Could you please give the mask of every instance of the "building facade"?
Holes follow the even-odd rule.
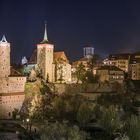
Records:
[[[132,57],[130,63],[130,75],[132,80],[140,80],[140,52],[135,52],[137,53],[132,54]]]
[[[140,63],[132,63],[131,66],[131,79],[134,80],[140,80]]]
[[[83,54],[84,58],[92,59],[94,55],[94,48],[91,46],[87,46],[83,48]]]
[[[109,57],[103,61],[104,65],[111,66],[115,66],[119,68],[124,71],[124,72],[128,74],[128,78],[132,79],[133,80],[140,80],[140,52],[135,52],[137,53],[125,54],[119,54],[109,55]]]
[[[62,81],[62,83],[70,83],[71,81],[71,66],[68,59],[65,54],[64,51],[54,52],[54,45],[48,41],[47,33],[47,29],[45,24],[45,29],[43,41],[41,43],[37,44],[37,49],[34,50],[33,53],[30,58],[28,63],[27,68],[30,72],[32,68],[33,69],[37,69],[35,70],[38,71],[43,79],[47,82],[58,82]]]
[[[0,42],[0,77],[8,77],[10,74],[10,43],[7,42],[5,36],[3,36],[2,40]]]
[[[19,75],[21,76],[13,75],[11,74],[10,61],[10,43],[7,42],[5,37],[3,35],[3,37],[0,43],[0,54],[1,52],[0,59],[0,119],[7,119],[12,117],[12,112],[16,109],[20,110],[21,108],[25,97],[24,92],[24,88],[26,80],[26,77]]]
[[[53,82],[66,83],[70,83],[71,81],[71,64],[70,66],[69,61],[66,56],[64,52],[65,51],[61,51],[57,52],[54,52],[54,77],[55,81]]]
[[[129,70],[130,56],[132,55],[128,54],[111,54],[113,55],[109,55],[109,57],[103,61],[104,65],[115,66],[122,70],[123,71],[127,73],[128,73],[130,69]]]
[[[37,64],[38,70],[39,70],[41,75],[44,79],[50,81],[48,82],[53,82],[53,59],[54,45],[50,43],[49,43],[47,35],[46,25],[45,23],[45,28],[44,37],[43,41],[37,45]]]
[[[100,83],[101,82],[106,82],[104,81],[113,82],[123,83],[124,79],[124,72],[120,69],[115,66],[101,66],[100,68],[96,69],[96,70],[95,74],[98,75]]]

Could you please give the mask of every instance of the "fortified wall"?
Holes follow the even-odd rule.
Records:
[[[21,77],[23,76],[19,77],[12,77],[0,78],[0,93],[11,93],[20,92],[24,92],[24,88],[26,80],[26,77]]]
[[[53,90],[58,94],[69,93],[67,92],[71,93],[69,92],[82,93],[111,93],[118,92],[118,90],[123,90],[124,85],[123,84],[115,83],[92,83],[90,84],[54,84],[54,88]]]
[[[7,42],[5,37],[3,36],[2,40],[0,42],[0,119],[7,119],[12,118],[12,114],[15,109],[17,109],[20,111],[21,108],[25,97],[24,93],[24,89],[26,81],[26,77],[17,75],[16,76],[12,76],[10,72],[10,43]]]

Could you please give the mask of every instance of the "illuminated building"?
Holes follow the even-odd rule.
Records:
[[[44,37],[43,41],[41,43],[37,44],[37,67],[42,77],[46,80],[48,79],[49,82],[53,82],[53,77],[54,73],[53,66],[53,57],[54,49],[54,45],[49,42],[48,39],[47,34],[46,25],[45,23],[45,28]]]
[[[109,57],[103,61],[104,65],[116,66],[117,67],[124,71],[124,72],[128,73],[129,72],[129,68],[130,54],[111,54],[113,55],[109,55]]]
[[[140,80],[140,52],[135,52],[137,53],[125,54],[119,54],[109,55],[109,57],[103,61],[104,65],[113,66],[115,66],[121,69],[122,70],[126,73],[128,73],[128,77],[133,80]]]
[[[89,59],[93,58],[94,52],[94,48],[90,46],[87,46],[83,48],[83,54],[84,58],[88,58]]]
[[[11,118],[12,116],[12,112],[16,109],[20,110],[23,103],[25,97],[24,92],[24,88],[26,80],[26,77],[23,76],[18,73],[12,69],[11,70],[10,63],[10,43],[8,43],[4,35],[2,39],[0,42],[0,118],[3,119]]]
[[[130,62],[130,75],[132,80],[140,80],[140,53],[135,53],[134,52],[133,57]]]
[[[43,38],[43,41],[41,43],[37,44],[37,49],[34,50],[33,53],[30,58],[28,64],[27,68],[30,70],[32,69],[36,69],[41,75],[43,79],[48,82],[59,82],[60,78],[62,81],[62,83],[70,83],[71,81],[71,64],[70,66],[69,61],[64,52],[65,51],[55,52],[54,51],[54,45],[48,41],[47,33],[47,29],[45,24],[44,40]],[[61,79],[60,77],[61,74]]]
[[[79,66],[81,63],[83,65],[85,70],[87,70],[91,69],[92,61],[94,61],[95,57],[97,57],[96,53],[95,55],[94,52],[94,48],[91,46],[87,46],[83,48],[83,57],[78,60],[74,61],[72,64],[72,82],[75,83],[77,82],[77,77],[75,75],[76,70]],[[97,66],[100,62],[99,59],[98,60],[99,63],[98,64],[96,63]]]
[[[71,64],[70,66],[69,61],[66,56],[64,52],[65,51],[61,51],[59,52],[54,52],[54,68],[55,66],[54,71],[54,76],[55,82],[70,83],[71,81]]]
[[[122,83],[124,80],[124,72],[120,69],[115,66],[102,66],[97,69],[96,70],[96,75],[100,76],[99,77],[99,81],[102,82],[108,81],[109,82],[117,82]]]
[[[91,61],[92,57],[93,59],[94,53],[94,48],[90,46],[87,46],[83,48],[83,57],[78,60],[73,62],[72,65],[72,71],[75,71],[76,67],[78,67],[78,65],[82,63],[83,66],[84,64],[85,68],[85,69],[89,69],[89,65]]]

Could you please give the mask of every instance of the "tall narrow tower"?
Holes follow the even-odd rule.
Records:
[[[45,23],[45,29],[43,41],[41,43],[37,44],[37,64],[39,71],[41,75],[44,79],[49,81],[50,82],[54,81],[53,80],[53,59],[54,45],[49,43],[47,35],[47,28]]]
[[[10,43],[8,43],[5,37],[6,36],[3,36],[1,41],[0,42],[0,77],[8,77],[10,74]]]

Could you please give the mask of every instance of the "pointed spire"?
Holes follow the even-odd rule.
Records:
[[[43,41],[48,41],[47,30],[47,23],[45,21],[45,28],[44,37]]]
[[[2,40],[0,42],[7,42],[5,35],[3,35]]]

